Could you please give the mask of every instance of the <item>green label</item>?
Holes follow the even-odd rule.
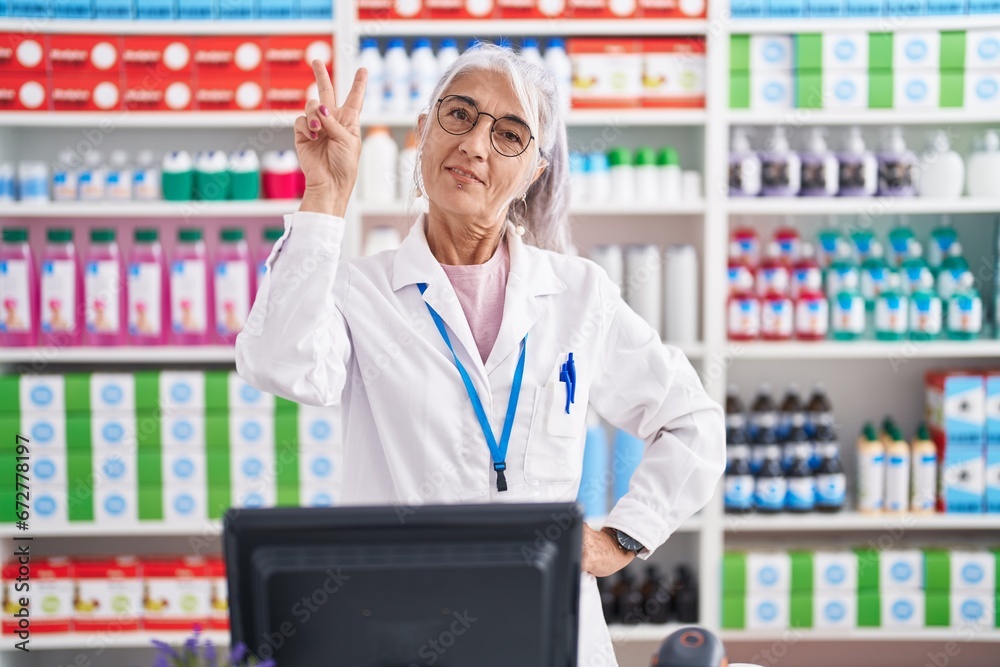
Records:
[[[140,520],[163,520],[162,440],[162,415],[159,398],[159,374],[154,372],[140,372],[135,374],[136,410],[136,424],[138,437],[137,460],[137,472],[139,488],[138,501],[138,515]]]

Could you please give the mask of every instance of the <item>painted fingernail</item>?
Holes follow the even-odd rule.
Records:
[[[310,128],[314,129],[315,130],[319,128],[320,127],[320,123],[319,122],[315,120],[311,120],[310,123]]]
[[[314,140],[318,138],[318,133],[314,132],[312,132],[310,133],[311,139],[313,139]]]
[[[320,105],[319,109],[320,113],[324,116],[329,116],[330,114],[328,107],[325,105]]]

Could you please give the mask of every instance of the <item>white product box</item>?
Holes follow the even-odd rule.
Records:
[[[231,450],[237,450],[243,447],[257,448],[266,447],[273,450],[274,442],[274,416],[270,414],[242,413],[231,413],[229,421],[230,441]]]
[[[795,83],[793,74],[791,70],[765,70],[750,72],[750,108],[757,110],[767,110],[788,109],[794,107],[794,95]]]
[[[195,371],[162,371],[159,376],[160,404],[166,410],[186,410],[203,412],[205,405],[205,384],[204,373]]]
[[[19,384],[20,406],[21,413],[38,412],[57,413],[61,416],[65,414],[65,390],[64,379],[62,375],[29,375],[25,374],[20,376]]]
[[[919,550],[887,550],[881,552],[879,556],[879,587],[881,592],[894,591],[921,590],[924,585],[924,559],[923,552]]]
[[[788,627],[790,612],[790,603],[788,591],[783,592],[757,593],[747,596],[745,626],[747,630],[760,629],[784,629]]]
[[[172,483],[164,485],[163,502],[164,520],[168,522],[193,522],[207,519],[207,493],[205,483],[196,483],[180,484]]]
[[[212,585],[207,573],[207,566],[203,563],[192,562],[189,569],[185,567],[185,563],[178,558],[178,562],[160,565],[155,569],[163,571],[164,576],[144,574],[144,582],[146,603],[145,612],[145,621],[151,625],[178,623],[184,621],[195,623],[200,623],[210,616]],[[194,570],[194,576],[182,576],[178,574],[168,574],[172,567],[181,572]]]
[[[950,617],[952,627],[959,628],[969,627],[975,629],[986,630],[993,629],[995,625],[996,603],[995,594],[982,592],[958,592],[952,591],[950,598]]]
[[[956,592],[977,592],[985,594],[993,594],[996,590],[996,558],[992,552],[986,551],[965,551],[955,550],[950,552],[950,574],[952,595]]]
[[[893,76],[893,106],[898,109],[921,108],[938,108],[940,104],[940,75],[938,71],[932,70],[904,70],[896,69]]]
[[[822,64],[824,75],[831,69],[858,69],[867,70],[869,66],[869,35],[865,32],[825,32],[822,36]]]
[[[986,461],[985,450],[982,445],[957,445],[948,447],[942,464],[941,479],[941,490],[946,512],[970,513],[975,514],[982,513],[986,494]]]
[[[247,410],[258,410],[262,413],[273,413],[274,407],[274,396],[259,390],[245,382],[236,372],[228,374],[228,403],[230,411]]]
[[[813,627],[819,629],[839,628],[850,629],[857,627],[857,594],[853,592],[843,591],[839,592],[815,592],[813,599]]]
[[[336,498],[329,488],[325,487],[305,485],[300,487],[300,502],[302,506],[311,507],[325,507],[334,506]]]
[[[1000,30],[992,29],[970,29],[965,32],[965,67],[967,76],[970,69],[993,68],[1000,68]]]
[[[129,485],[137,489],[137,452],[135,448],[125,449],[118,447],[95,446],[92,451],[92,466],[94,483],[96,487],[107,485]]]
[[[996,70],[988,71],[966,71],[964,79],[965,84],[964,99],[964,107],[968,109],[993,109],[1000,113],[1000,65]]]
[[[62,525],[68,521],[67,504],[67,492],[65,484],[50,484],[32,483],[31,488],[31,507],[28,521],[29,527],[41,525]]]
[[[92,431],[92,443],[94,447],[111,447],[133,449],[137,446],[137,434],[135,417],[134,413],[110,412],[92,413],[91,419]]]
[[[206,443],[205,428],[205,418],[200,415],[180,413],[163,414],[161,422],[162,441],[165,448],[177,446],[184,447],[190,447],[195,446],[204,447]]]
[[[904,68],[912,69],[917,68],[938,69],[940,65],[940,32],[936,30],[908,31],[901,30],[894,33],[893,40],[893,58],[892,67],[894,71]]]
[[[206,453],[204,447],[196,446],[182,446],[165,448],[162,453],[162,477],[164,485],[173,484],[186,484],[199,483],[204,485],[206,478]]]
[[[230,449],[230,478],[232,484],[254,484],[264,482],[273,486],[276,480],[274,452],[266,448],[250,448]]]
[[[275,505],[276,499],[275,486],[272,479],[263,479],[252,483],[241,480],[234,480],[232,487],[232,498],[234,507],[248,508],[271,507]]]
[[[30,440],[33,447],[32,452],[51,451],[49,452],[66,452],[66,424],[65,417],[61,414],[35,412],[21,413],[21,430]]]
[[[76,578],[75,609],[74,621],[79,624],[80,622],[119,621],[123,623],[134,622],[141,618],[143,611],[143,582],[140,573],[135,571],[137,563],[134,557],[118,557],[101,564],[113,570],[125,570],[126,574],[81,577],[78,569]],[[76,631],[82,631],[78,624]]]
[[[92,412],[105,411],[122,411],[135,413],[135,375],[130,373],[94,373],[90,379],[90,396],[91,408]]]
[[[791,70],[794,66],[794,38],[790,35],[750,35],[749,52],[750,72],[755,73],[766,70]]]
[[[340,408],[335,408],[300,405],[298,411],[298,440],[300,448],[316,447],[333,448],[340,440]]]
[[[65,485],[67,480],[66,471],[66,455],[61,452],[50,452],[43,450],[42,453],[31,454],[31,469],[30,476],[32,491],[35,485]]]
[[[48,631],[64,631],[69,628],[73,610],[74,581],[71,575],[71,565],[68,558],[62,557],[40,558],[36,556],[31,560],[30,581],[18,581],[14,573],[20,575],[19,565],[13,559],[7,562],[5,569],[11,568],[11,574],[4,577],[3,585],[4,589],[3,598],[11,607],[5,607],[2,621],[5,632],[15,632],[18,628],[18,619],[13,616],[13,611],[19,608],[21,598],[27,598],[30,617],[31,629],[37,632]]]
[[[813,556],[813,590],[820,592],[846,592],[853,595],[857,589],[858,569],[858,558],[856,554],[850,551],[816,551]]]
[[[757,593],[767,593],[775,591],[782,591],[786,593],[790,590],[791,576],[791,561],[788,553],[749,552],[746,556],[746,584],[748,594]]]
[[[94,491],[94,510],[95,520],[103,525],[112,524],[133,523],[137,522],[137,493],[134,481],[131,485],[96,485]]]
[[[300,485],[324,485],[328,487],[333,483],[337,469],[333,456],[323,451],[314,448],[307,450],[301,451],[299,455],[299,479]]]
[[[909,591],[884,591],[880,592],[881,608],[881,628],[922,628],[925,624],[925,593],[919,590]]]
[[[869,103],[869,77],[867,71],[861,70],[837,70],[824,71],[822,85],[823,109],[854,109],[867,108]]]

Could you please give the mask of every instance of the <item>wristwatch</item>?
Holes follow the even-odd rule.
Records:
[[[626,552],[637,553],[641,551],[645,548],[642,544],[624,532],[618,529],[608,527],[604,530],[615,538],[620,548]]]

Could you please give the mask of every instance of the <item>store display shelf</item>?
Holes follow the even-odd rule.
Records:
[[[683,627],[688,627],[689,624],[670,623],[666,624],[658,624],[646,623],[636,625],[614,624],[609,625],[610,634],[613,642],[618,644],[623,643],[660,642],[675,631]]]
[[[485,20],[364,20],[356,22],[356,33],[361,36],[377,36],[381,35],[435,37],[473,36],[478,37],[536,35],[541,36],[558,35],[569,36],[582,35],[619,36],[654,35],[706,35],[707,21],[698,19],[597,19],[591,20],[550,18],[552,19],[522,20],[503,19]]]
[[[206,346],[183,346],[65,347],[61,348],[51,347],[0,348],[0,364],[28,364],[33,370],[51,364],[162,364],[233,363],[235,358],[234,347],[224,345],[208,345]]]
[[[706,110],[701,108],[687,109],[640,109],[616,108],[614,109],[575,109],[570,111],[567,120],[567,125],[579,127],[594,126],[622,127],[641,126],[659,127],[680,126],[703,126],[706,121]],[[361,120],[363,126],[385,126],[403,128],[415,127],[419,113],[415,111],[404,113],[373,114]]]
[[[1000,213],[1000,199],[976,198],[941,199],[909,197],[821,198],[804,197],[798,198],[761,197],[744,199],[736,198],[728,200],[727,206],[729,214],[742,215],[849,215],[869,216],[911,214],[927,214],[931,215],[946,214],[980,213],[995,214]]]
[[[993,643],[1000,642],[1000,630],[974,630],[970,628],[924,628],[904,629],[858,628],[847,630],[833,630],[797,629],[792,628],[780,631],[738,630],[722,630],[720,636],[725,643],[745,643],[760,644],[778,641],[792,643],[803,641],[814,642],[921,642]]]
[[[623,216],[631,217],[692,216],[703,215],[705,210],[705,201],[682,201],[676,203],[662,204],[571,204],[570,214],[575,217],[600,217]],[[393,216],[408,217],[426,209],[418,203],[411,205],[406,202],[389,202],[377,204],[358,204],[358,210],[362,215],[389,217]]]
[[[240,218],[280,216],[298,210],[299,200],[285,199],[270,200],[232,201],[189,201],[185,202],[163,201],[121,201],[94,202],[86,201],[35,203],[18,203],[6,205],[0,213],[0,218],[113,218],[160,217],[193,218],[236,217]]]
[[[114,110],[105,112],[72,111],[0,112],[0,127],[48,128],[53,127],[92,127],[107,132],[122,128],[226,128],[230,129],[253,128],[276,130],[291,128],[298,113],[289,111],[253,111],[237,112],[217,111],[163,112]]]
[[[333,19],[320,21],[314,20],[117,20],[91,19],[59,19],[24,17],[5,17],[0,20],[0,32],[18,32],[29,31],[42,34],[105,34],[128,35],[309,35],[327,34],[333,35],[335,23]]]
[[[0,538],[26,537],[39,538],[61,538],[76,537],[89,538],[156,536],[213,536],[220,535],[222,531],[222,523],[218,520],[205,520],[198,523],[181,523],[150,522],[109,524],[96,524],[92,522],[79,522],[39,527],[29,526],[29,531],[21,531],[15,528],[13,524],[0,525]]]
[[[736,341],[729,342],[725,355],[732,360],[819,360],[884,359],[892,361],[903,361],[916,358],[936,359],[1000,357],[1000,340],[982,339],[970,341],[937,340],[933,341],[881,341],[873,340],[841,342],[837,341],[803,342],[771,342],[753,341],[744,343]]]
[[[951,109],[870,109],[848,110],[794,109],[772,111],[730,110],[723,116],[729,126],[770,126],[781,125],[789,128],[832,125],[925,125],[934,126],[955,125],[996,124],[998,112],[955,108]]]
[[[1000,27],[1000,15],[992,14],[975,14],[977,15],[900,16],[827,18],[763,19],[734,19],[723,24],[730,34],[778,34],[815,33],[842,30],[851,30],[869,32],[890,32],[896,30],[932,30],[937,31],[964,30],[973,25],[984,28]]]
[[[874,532],[891,530],[899,532],[910,531],[983,531],[1000,529],[1000,515],[944,514],[919,515],[915,514],[900,514],[866,515],[854,512],[845,512],[836,514],[814,513],[802,515],[787,514],[767,515],[752,514],[746,515],[726,515],[723,522],[725,532],[731,537],[742,533],[805,532]]]
[[[175,631],[144,630],[135,632],[117,631],[106,633],[85,633],[81,632],[51,633],[33,632],[30,639],[30,651],[55,650],[101,651],[109,649],[127,649],[144,648],[155,649],[151,640],[163,641],[175,646],[181,646],[193,634],[185,631]],[[210,640],[215,646],[226,647],[230,642],[230,634],[228,630],[209,630],[201,632],[202,639]],[[0,652],[14,651],[14,638],[9,635],[0,635],[5,640],[0,647]]]

